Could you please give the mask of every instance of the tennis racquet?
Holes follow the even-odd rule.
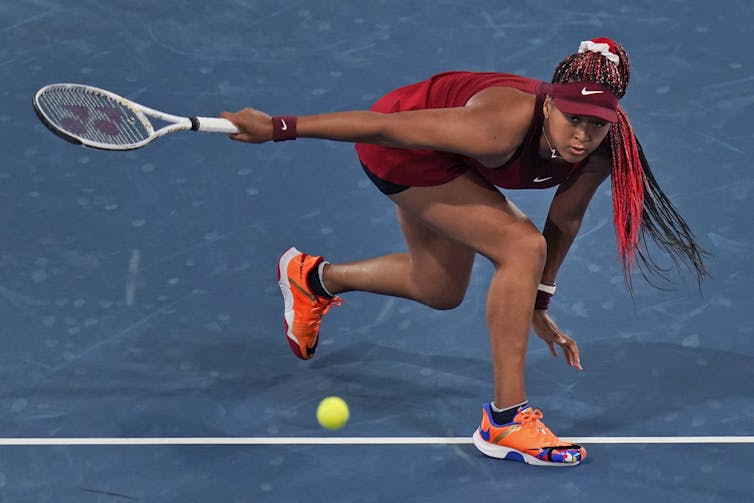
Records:
[[[108,91],[82,84],[59,83],[45,86],[35,94],[33,104],[37,115],[47,128],[57,135],[70,142],[89,147],[108,150],[131,150],[145,146],[157,138],[174,132],[188,130],[221,133],[237,133],[238,129],[229,121],[221,118],[199,117],[182,117],[161,112],[136,103]],[[169,123],[156,131],[149,118]]]

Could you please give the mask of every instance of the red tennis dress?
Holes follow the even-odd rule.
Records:
[[[500,167],[487,168],[476,160],[459,154],[429,150],[393,148],[367,144],[355,144],[359,158],[366,169],[380,179],[394,184],[406,186],[432,186],[447,183],[469,169],[474,170],[491,184],[504,188],[515,189],[548,188],[559,184],[584,165],[586,159],[576,164],[556,163],[541,159],[538,154],[539,138],[543,122],[542,105],[546,95],[541,81],[506,73],[447,72],[433,76],[427,80],[399,88],[389,93],[376,102],[370,110],[385,113],[436,108],[461,107],[478,92],[491,86],[510,87],[536,95],[534,118],[523,141],[511,159]]]

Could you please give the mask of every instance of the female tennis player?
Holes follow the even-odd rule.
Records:
[[[368,110],[304,116],[273,116],[251,108],[221,115],[240,128],[233,140],[255,143],[290,140],[301,137],[353,142],[367,176],[394,203],[408,251],[346,264],[332,264],[291,247],[279,260],[279,284],[285,300],[284,317],[288,344],[299,358],[310,359],[316,350],[322,316],[341,301],[337,294],[356,290],[411,299],[436,309],[452,309],[460,304],[467,290],[475,254],[484,256],[495,266],[485,307],[491,346],[494,382],[494,399],[482,406],[482,422],[474,434],[474,443],[485,455],[539,465],[576,466],[587,456],[585,448],[560,440],[542,423],[542,413],[528,405],[524,379],[525,357],[530,327],[546,343],[554,356],[559,346],[569,366],[582,370],[577,343],[557,327],[547,310],[560,268],[581,225],[586,208],[600,184],[611,175],[615,227],[618,247],[629,289],[631,271],[636,265],[644,272],[661,272],[643,247],[647,236],[672,256],[694,269],[700,281],[706,273],[700,247],[686,224],[656,182],[627,117],[617,101],[625,95],[631,70],[624,47],[610,39],[601,38],[582,42],[578,51],[558,63],[551,84],[505,73],[449,72],[391,91]],[[557,186],[542,232],[500,190],[543,188]]]

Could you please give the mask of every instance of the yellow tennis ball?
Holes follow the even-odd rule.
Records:
[[[347,404],[342,398],[335,396],[331,396],[323,399],[319,404],[316,413],[319,424],[324,428],[333,430],[341,428],[349,420],[349,409]]]

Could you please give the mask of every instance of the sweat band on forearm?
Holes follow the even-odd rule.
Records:
[[[276,142],[290,140],[295,140],[297,137],[297,116],[272,116],[273,130],[272,140]]]
[[[535,310],[547,310],[549,306],[550,300],[552,295],[548,293],[538,289],[536,296],[535,305]]]
[[[535,309],[540,310],[547,310],[549,306],[550,298],[555,294],[556,290],[556,285],[550,285],[539,283],[535,302]]]

